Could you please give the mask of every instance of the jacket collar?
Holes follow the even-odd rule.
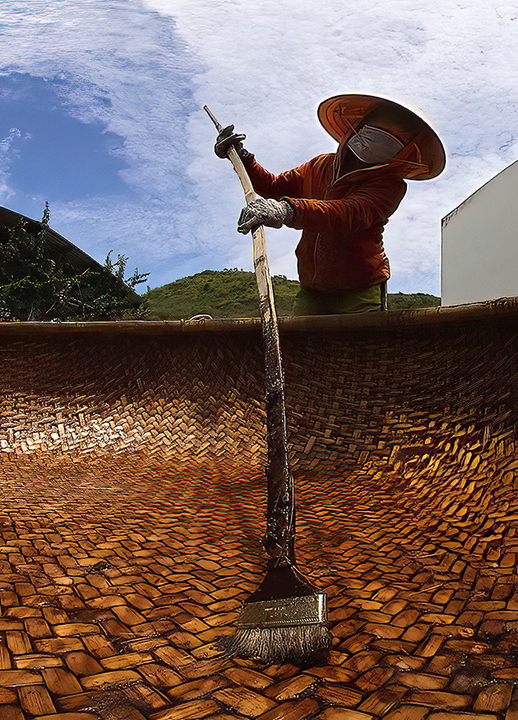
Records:
[[[342,175],[338,175],[340,167],[340,158],[345,149],[346,144],[352,134],[352,130],[349,134],[343,137],[335,154],[332,165],[333,170],[332,175],[333,179],[330,186],[334,186],[342,183],[355,182],[359,179],[370,174],[375,171],[393,169],[398,174],[399,163],[395,162],[391,162],[382,164],[369,166],[351,171]]]
[[[373,174],[374,173],[380,173],[383,171],[388,171],[393,172],[396,168],[396,166],[392,166],[391,163],[370,166],[354,170],[337,177],[337,171],[339,167],[339,159],[338,153],[333,162],[333,178],[330,184],[333,187],[345,183],[356,182]]]

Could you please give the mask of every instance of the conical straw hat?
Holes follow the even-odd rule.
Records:
[[[445,167],[445,151],[440,139],[423,117],[403,105],[387,99],[369,95],[346,94],[332,97],[322,102],[318,109],[318,117],[325,130],[336,140],[343,143],[365,123],[376,126],[377,121],[387,130],[396,136],[406,146],[391,160],[391,164],[399,164],[403,177],[415,180],[424,180],[438,176]]]

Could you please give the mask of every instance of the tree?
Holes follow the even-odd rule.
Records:
[[[60,248],[49,242],[49,211],[47,202],[38,231],[28,231],[28,221],[22,218],[13,225],[0,225],[0,320],[49,320],[118,319],[130,316],[143,316],[133,288],[147,279],[149,273],[139,273],[137,268],[131,278],[123,279],[128,258],[120,254],[114,263],[108,254],[104,267],[79,269]]]

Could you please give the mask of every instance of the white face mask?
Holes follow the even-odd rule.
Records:
[[[397,153],[404,148],[404,145],[395,137],[386,131],[372,126],[364,125],[359,131],[350,138],[346,145],[360,160],[368,164],[383,164],[394,158]]]

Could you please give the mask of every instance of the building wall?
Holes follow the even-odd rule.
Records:
[[[442,220],[442,251],[441,294],[443,306],[482,301],[511,296],[518,296],[518,160],[490,180]]]

